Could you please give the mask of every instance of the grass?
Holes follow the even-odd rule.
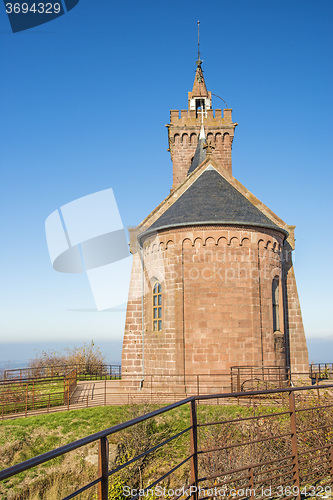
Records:
[[[42,379],[31,380],[27,382],[16,382],[0,385],[0,419],[2,414],[19,413],[29,410],[36,410],[49,407],[59,406],[64,404],[64,377],[54,377],[54,380]],[[94,375],[80,375],[77,380],[104,380],[105,377]],[[117,377],[111,377],[110,380],[117,379]]]
[[[0,386],[0,414],[5,414],[23,412],[27,409],[28,410],[43,408],[49,406],[56,406],[64,404],[64,384],[63,380],[57,380],[55,381],[49,381],[45,383],[39,381],[26,383],[16,383]]]
[[[91,408],[48,415],[35,416],[0,422],[0,468],[3,469],[83,437],[114,425],[128,419],[129,412],[127,407],[102,407],[98,408]],[[58,458],[7,480],[0,485],[0,496],[1,500],[40,498],[57,499],[61,497],[59,491],[61,479],[66,483],[78,487],[81,481],[87,481],[96,475],[96,465],[91,465],[88,459],[92,456],[97,456],[97,445],[91,445],[81,450]],[[54,490],[54,497],[50,496],[50,488]],[[61,495],[65,496],[62,490]]]
[[[82,409],[4,421],[0,422],[0,468],[3,469],[86,436],[121,423],[160,406],[132,406],[125,405]],[[96,477],[97,473],[97,444],[92,444],[13,477],[0,483],[0,500],[42,500],[58,500]],[[187,404],[155,418],[156,428],[160,434],[175,434],[190,425],[190,408]],[[245,407],[212,406],[198,405],[198,421],[202,422],[253,415],[253,409]],[[164,467],[171,467],[189,454],[189,434],[186,433],[163,448],[158,460],[163,456]],[[126,437],[123,431],[110,437],[110,458],[115,459],[118,446]],[[81,499],[93,499],[97,491],[93,489],[79,498]],[[158,466],[153,474],[159,473],[162,466]],[[137,439],[135,434],[132,434],[129,440]],[[266,406],[264,412],[270,411]]]
[[[112,426],[153,410],[162,405],[124,405],[89,408],[2,421],[0,425],[0,470]],[[0,483],[0,500],[59,500],[97,477],[97,468],[98,446],[96,442],[57,458]],[[152,422],[150,439],[147,440],[147,428],[142,424],[142,430],[136,426],[109,436],[110,454],[110,468],[116,463],[116,459],[127,460],[171,435],[176,434],[190,425],[190,408],[188,404],[155,417]],[[141,472],[138,468],[130,468],[128,473],[132,478],[142,474],[143,483],[147,485],[189,455],[190,451],[190,437],[188,432],[153,453],[151,460],[143,464]],[[270,406],[257,407],[230,405],[213,406],[202,404],[197,407],[198,423],[215,422],[267,414],[282,411],[282,407]],[[226,436],[224,430],[219,431],[217,426],[200,427],[199,447],[205,447],[205,433],[219,441],[223,434],[224,444],[230,436]],[[173,484],[187,484],[189,477],[189,466],[188,464],[173,474]],[[225,429],[233,432],[232,438],[237,440],[243,437],[242,432],[247,432],[245,428],[230,425]],[[96,487],[79,496],[80,500],[96,500]],[[121,490],[125,476],[120,475],[110,482]],[[288,424],[286,416],[279,416],[277,424]],[[116,495],[116,487],[112,490],[110,498],[114,499],[124,498]],[[272,419],[263,419],[270,423]],[[119,454],[122,449],[124,454]]]

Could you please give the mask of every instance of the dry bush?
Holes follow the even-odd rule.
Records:
[[[171,425],[162,417],[157,417],[146,420],[130,427],[121,433],[118,443],[116,455],[113,466],[116,467],[149,450],[169,437],[171,433]],[[124,485],[139,489],[145,487],[155,479],[163,474],[164,467],[167,471],[170,467],[168,458],[165,454],[167,448],[163,447],[153,452],[143,456],[121,471],[116,480],[120,481]],[[147,413],[153,409],[149,404],[132,406],[130,420]]]
[[[66,348],[64,353],[45,351],[43,351],[36,356],[29,364],[29,368],[36,369],[40,369],[44,367],[53,367],[65,365],[69,367],[80,365],[80,373],[91,373],[106,362],[103,354],[92,340],[89,344],[85,343],[80,347]]]
[[[281,462],[275,460],[285,458],[292,454],[291,439],[289,435],[291,431],[289,415],[263,418],[256,420],[243,420],[199,428],[199,449],[209,451],[199,455],[199,477],[217,476],[209,481],[210,487],[215,480],[217,484],[233,480],[228,486],[241,488],[248,484],[249,466],[256,464],[255,474],[260,476],[263,481],[270,476],[280,476],[272,480],[267,480],[267,486],[278,486],[283,481],[292,480],[291,461],[290,457]],[[330,473],[328,463],[330,446],[333,436],[333,408],[329,407],[319,409],[314,407],[332,405],[332,393],[321,394],[319,399],[316,391],[307,391],[297,396],[296,408],[314,408],[296,413],[297,439],[297,447],[300,459],[300,471],[301,477],[311,473],[308,484],[318,484],[322,477],[327,478]],[[288,411],[288,409],[277,405],[275,412]],[[238,443],[252,442],[244,446],[232,446]],[[227,473],[243,467],[243,471]],[[325,447],[316,451],[309,451],[320,447]],[[276,461],[271,464],[263,464],[270,461]],[[268,472],[275,467],[275,472]],[[243,479],[239,479],[242,475],[247,477]],[[216,450],[224,447],[228,449]],[[223,417],[215,420],[224,420]],[[306,430],[311,432],[301,432]]]
[[[212,450],[199,456],[199,476],[209,477],[214,475],[220,473],[214,480],[219,483],[234,479],[246,474],[247,470],[238,473],[228,474],[227,471],[246,468],[251,464],[257,464],[283,457],[289,455],[291,451],[290,443],[287,437],[282,437],[278,439],[272,439],[279,434],[286,434],[289,430],[289,422],[284,420],[277,421],[272,418],[266,418],[258,420],[245,420],[233,423],[220,424],[203,428],[200,432],[200,449],[205,450]],[[248,477],[236,483],[230,483],[229,488],[241,487],[248,483]],[[238,443],[245,443],[248,442],[253,442],[255,443],[243,446],[232,446]],[[268,468],[261,467],[262,474]],[[215,449],[225,447],[227,449],[217,450]],[[258,443],[261,439],[266,440]],[[265,438],[269,438],[268,442]]]

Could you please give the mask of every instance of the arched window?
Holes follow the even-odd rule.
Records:
[[[273,331],[280,331],[279,307],[279,279],[280,278],[276,277],[273,279],[272,286],[272,293],[273,325]]]
[[[162,296],[161,285],[158,281],[154,283],[153,292],[153,331],[161,331],[162,329]]]

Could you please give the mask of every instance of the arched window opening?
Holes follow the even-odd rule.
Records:
[[[161,285],[158,281],[154,284],[153,291],[153,331],[161,331],[162,329],[162,294]]]
[[[280,278],[276,277],[273,279],[272,286],[272,296],[273,316],[273,331],[280,331],[279,307],[279,279]]]
[[[204,118],[207,118],[206,106],[205,99],[200,98],[196,98],[198,99],[195,99],[196,117],[198,117],[198,115],[201,119],[202,115]]]

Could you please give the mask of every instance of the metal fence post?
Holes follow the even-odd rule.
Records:
[[[295,396],[293,390],[289,394],[290,421],[291,431],[291,438],[293,470],[293,481],[294,485],[297,489],[298,493],[294,496],[296,500],[301,500],[300,486],[299,465],[298,451],[297,440],[296,414],[295,403]]]
[[[240,372],[238,367],[237,374],[237,392],[240,392],[241,391],[240,382]]]
[[[250,500],[255,500],[255,491],[254,476],[254,472],[252,467],[250,467],[249,471],[249,475],[250,493]]]
[[[109,446],[108,439],[105,437],[100,439],[99,444],[99,451],[98,470],[98,474],[101,480],[98,484],[98,500],[108,500],[108,472],[109,450]]]
[[[196,402],[193,398],[191,401],[191,461],[191,484],[196,490],[191,496],[191,500],[198,500],[198,466],[197,443],[197,419],[196,406]]]
[[[26,388],[25,407],[25,416],[27,416],[28,404],[28,384],[27,382]]]
[[[331,484],[333,483],[333,447],[332,445],[329,449],[329,458],[330,468]]]

